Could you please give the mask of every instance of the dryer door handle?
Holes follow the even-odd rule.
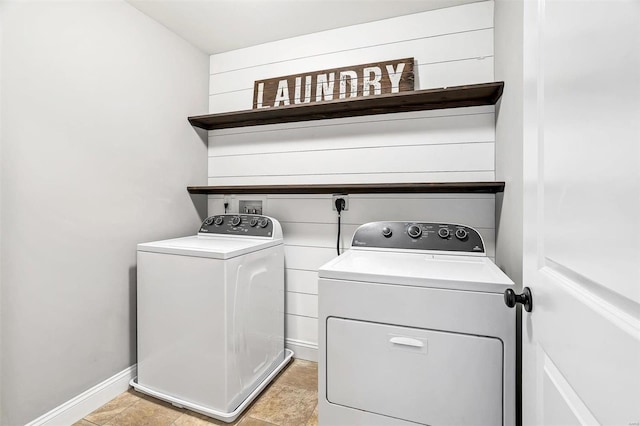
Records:
[[[392,344],[421,348],[424,346],[424,342],[420,340],[408,337],[394,337],[389,340]]]

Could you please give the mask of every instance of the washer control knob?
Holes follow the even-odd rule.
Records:
[[[214,220],[214,224],[220,226],[218,225],[222,225],[224,222],[224,217],[222,216],[216,216]]]
[[[448,228],[440,228],[438,232],[438,234],[441,238],[445,239],[449,237],[450,236],[450,232]]]
[[[210,225],[214,222],[214,218],[213,217],[209,217],[205,219],[204,224],[205,226],[209,226]]]
[[[382,235],[386,238],[390,238],[392,235],[392,230],[388,227],[384,227],[382,230]]]
[[[261,228],[266,228],[268,226],[269,222],[270,221],[266,218],[261,218],[258,223]]]
[[[233,226],[237,226],[241,223],[241,219],[240,216],[233,216],[231,220],[231,225]]]
[[[419,238],[422,234],[422,229],[417,225],[412,225],[407,228],[407,232],[410,237],[414,239],[415,239]]]
[[[459,240],[463,240],[468,237],[468,232],[463,228],[458,228],[455,233],[455,235]]]
[[[251,218],[250,222],[250,226],[253,227],[255,227],[258,223],[258,219],[254,217],[255,218]]]

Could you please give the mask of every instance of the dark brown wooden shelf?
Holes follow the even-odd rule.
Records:
[[[413,91],[358,98],[351,100],[328,101],[309,104],[251,110],[195,116],[187,118],[193,126],[209,130],[261,125],[338,118],[414,111],[465,107],[495,104],[502,95],[504,82],[487,83],[444,88]]]
[[[254,185],[222,186],[192,186],[186,188],[190,194],[348,194],[379,193],[496,193],[504,191],[505,182],[444,182],[440,183],[389,183],[367,184],[320,184],[298,185]]]
[[[284,107],[249,110],[189,117],[189,121],[193,126],[209,130],[303,121],[414,111],[489,105],[495,104],[502,95],[504,82],[494,82],[445,88],[422,90],[336,101],[331,101]],[[496,193],[504,191],[505,182],[456,182],[428,183],[334,184],[287,185],[191,186],[187,188],[190,194],[352,194],[375,193]]]

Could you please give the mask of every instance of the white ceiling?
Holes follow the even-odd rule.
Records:
[[[425,11],[475,2],[481,0],[125,0],[130,4],[182,37],[206,53],[213,54],[311,33]]]

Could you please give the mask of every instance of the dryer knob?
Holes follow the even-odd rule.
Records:
[[[237,226],[241,223],[241,219],[240,216],[233,216],[231,220],[231,225],[233,226]]]
[[[268,226],[269,222],[270,221],[266,218],[263,218],[259,220],[259,223],[258,223],[261,228],[266,228]]]
[[[463,240],[468,237],[468,232],[463,228],[458,228],[455,233],[455,235],[459,240]]]
[[[255,227],[258,223],[258,219],[254,217],[250,221],[250,225],[251,227]]]
[[[209,226],[210,225],[214,222],[214,218],[213,217],[209,217],[205,219],[204,224],[205,226]]]
[[[214,220],[214,224],[220,226],[218,225],[222,225],[224,221],[224,217],[222,216],[216,216]]]
[[[387,238],[390,238],[392,235],[392,230],[388,227],[384,227],[382,230],[382,235]]]
[[[407,232],[410,237],[414,239],[415,239],[419,238],[422,234],[422,229],[417,225],[412,225],[408,227]]]

